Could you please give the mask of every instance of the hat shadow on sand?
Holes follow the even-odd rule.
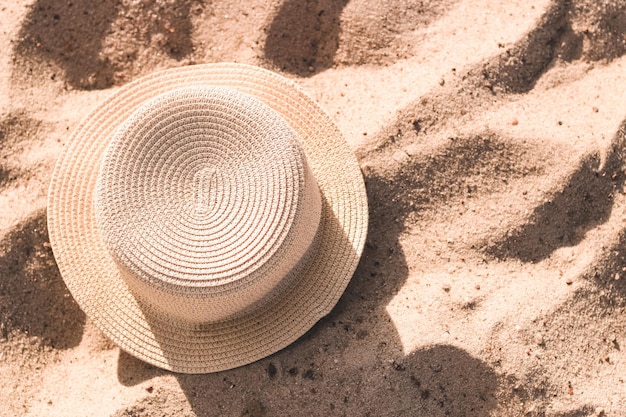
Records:
[[[379,177],[369,177],[366,182],[370,211],[369,236],[359,266],[346,291],[333,311],[293,344],[267,358],[239,368],[207,375],[174,374],[190,406],[197,415],[219,415],[221,406],[228,404],[241,404],[241,415],[284,415],[294,410],[311,415],[403,415],[407,413],[432,416],[445,415],[485,415],[496,406],[495,394],[498,387],[498,377],[491,367],[460,348],[450,345],[426,346],[405,357],[398,334],[384,308],[406,280],[409,271],[398,238],[403,229],[402,218],[390,197],[401,183],[392,184]],[[118,380],[125,385],[135,385],[167,372],[146,364],[121,351],[118,362]]]
[[[405,355],[398,333],[385,308],[405,283],[409,273],[406,259],[399,241],[409,219],[417,210],[402,199],[415,182],[400,171],[395,175],[378,175],[369,170],[365,177],[370,211],[369,235],[361,261],[346,291],[332,312],[294,343],[269,357],[243,367],[208,375],[175,375],[190,407],[198,415],[219,415],[227,411],[237,413],[232,404],[241,404],[240,415],[287,415],[294,412],[311,415],[432,416],[456,415],[481,416],[508,405],[532,402],[542,395],[512,376],[497,370],[484,360],[473,356],[461,347],[447,344],[427,345]],[[489,162],[489,152],[468,152],[461,165],[453,165],[458,153],[452,151],[446,154],[453,159],[428,162],[417,160],[408,163],[424,175],[425,185],[437,186],[445,183],[444,178],[462,178]],[[127,385],[133,385],[166,373],[121,353],[118,366],[118,380]],[[439,190],[436,205],[444,204],[459,186],[453,182],[448,184],[449,190]],[[583,417],[594,411],[590,405],[557,415],[564,417]],[[587,180],[596,185],[593,172],[582,181],[578,173],[571,178],[585,185]],[[476,150],[482,142],[468,139],[466,145]],[[609,155],[606,166],[608,178],[615,156]],[[384,166],[387,162],[374,156],[374,163]],[[601,214],[611,210],[610,205],[602,209]],[[550,220],[560,225],[560,218]],[[621,153],[617,143],[614,152]]]

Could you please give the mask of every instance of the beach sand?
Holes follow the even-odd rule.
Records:
[[[0,3],[0,416],[405,416],[626,416],[626,209],[624,153],[626,149],[626,3],[620,0],[283,0],[155,0],[22,0]],[[205,375],[181,375],[163,371],[131,357],[106,339],[77,306],[63,283],[49,245],[46,226],[46,194],[54,163],[70,133],[86,114],[121,85],[157,69],[229,60],[269,68],[294,80],[327,110],[356,154],[364,174],[370,207],[369,235],[361,263],[337,307],[294,344],[264,360],[229,371]]]

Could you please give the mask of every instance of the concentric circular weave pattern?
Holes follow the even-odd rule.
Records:
[[[314,239],[319,223],[321,208],[320,195],[296,134],[275,111],[251,96],[223,87],[187,87],[163,94],[143,105],[116,131],[104,155],[97,182],[95,198],[96,222],[106,247],[135,296],[157,311],[189,322],[202,323],[226,318],[245,309],[263,298],[284,279],[303,257]]]
[[[356,160],[328,116],[292,82],[266,70],[239,64],[214,64],[173,69],[152,74],[123,87],[92,112],[74,132],[55,167],[49,193],[48,216],[50,238],[60,271],[74,298],[100,329],[123,349],[148,362],[177,372],[198,373],[218,371],[249,363],[273,353],[296,340],[335,305],[356,268],[363,247],[367,226],[367,205],[363,181]],[[98,176],[112,160],[148,160],[150,152],[121,152],[115,146],[118,132],[142,131],[134,116],[167,111],[158,104],[178,96],[185,104],[194,93],[201,98],[211,94],[226,107],[241,99],[256,109],[247,116],[278,131],[288,144],[279,154],[266,149],[267,159],[275,162],[264,171],[276,176],[281,168],[296,170],[281,178],[237,178],[237,172],[207,161],[216,148],[196,160],[183,148],[173,147],[168,153],[154,152],[180,168],[169,168],[156,177],[147,172],[139,183],[151,197],[167,190],[168,195],[181,197],[169,203],[156,201],[148,217],[135,217],[136,231],[150,229],[160,238],[143,242],[155,253],[169,249],[169,255],[158,262],[161,267],[175,262],[179,275],[163,273],[154,288],[167,288],[167,296],[176,293],[188,301],[194,287],[211,292],[225,283],[244,283],[250,272],[274,265],[285,270],[293,267],[290,279],[283,279],[279,285],[252,307],[216,321],[186,317],[184,311],[167,315],[144,305],[123,277],[125,267],[137,267],[132,276],[141,276],[148,264],[113,255],[132,253],[119,245],[117,253],[115,240],[98,226],[107,223],[112,183]],[[272,210],[276,201],[294,208],[275,211],[288,217],[276,223],[253,225],[249,237],[235,232],[237,222],[227,223],[221,242],[244,255],[234,258],[244,274],[226,273],[217,256],[197,268],[213,268],[213,287],[204,278],[189,279],[189,262],[215,247],[207,244],[207,228],[216,219],[234,216],[243,223],[254,210]],[[241,195],[229,186],[236,182],[253,190],[268,190],[262,181],[287,181],[287,177],[298,179],[290,187],[292,196],[256,197],[256,191],[248,193],[248,201],[255,201],[252,207],[236,210],[238,202],[220,197]],[[238,161],[256,162],[254,156],[248,159],[234,148],[220,148]],[[250,122],[232,124],[242,137],[249,137]],[[245,242],[249,242],[265,262],[253,262]],[[165,238],[190,252],[175,255]],[[163,143],[179,134],[174,130],[163,134]],[[203,236],[201,245],[195,247],[191,235]],[[290,237],[306,236],[300,248]],[[316,196],[321,197],[321,208],[314,215]],[[186,142],[193,145],[193,134],[184,135]],[[154,270],[146,281],[154,285]],[[254,205],[274,201],[263,209]],[[227,168],[246,168],[238,162]],[[284,259],[300,258],[296,265]],[[257,110],[271,116],[258,118]],[[263,227],[276,232],[264,235]],[[176,231],[186,228],[182,239]],[[235,306],[228,314],[239,311],[241,306]],[[269,288],[277,283],[263,280]],[[156,126],[154,119],[144,126]],[[280,277],[282,273],[262,275]],[[169,216],[172,212],[189,214]],[[238,295],[237,285],[230,289]],[[291,256],[273,256],[290,252]]]

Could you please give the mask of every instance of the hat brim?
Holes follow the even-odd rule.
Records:
[[[158,367],[181,373],[206,373],[229,369],[250,363],[276,352],[295,341],[333,308],[344,291],[357,266],[366,239],[368,216],[366,192],[360,169],[344,138],[327,114],[293,82],[268,70],[241,64],[206,64],[159,71],[123,86],[88,115],[70,137],[55,167],[48,195],[48,229],[55,258],[68,289],[89,318],[114,342],[127,352]],[[273,297],[258,308],[224,321],[194,326],[165,317],[160,317],[142,308],[130,292],[101,240],[94,213],[93,198],[101,158],[116,128],[145,101],[176,88],[199,85],[226,86],[256,97],[279,113],[298,134],[322,195],[323,206],[318,234],[317,250],[299,278],[283,290],[281,297]]]

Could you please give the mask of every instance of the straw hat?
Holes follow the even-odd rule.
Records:
[[[122,87],[87,116],[70,138],[55,167],[48,196],[48,228],[53,251],[65,283],[82,309],[110,339],[134,356],[162,368],[185,373],[208,373],[240,366],[268,356],[295,341],[333,308],[348,284],[362,252],[367,230],[367,201],[361,171],[340,132],[321,108],[292,82],[267,70],[240,64],[211,64],[178,68],[154,73]]]

